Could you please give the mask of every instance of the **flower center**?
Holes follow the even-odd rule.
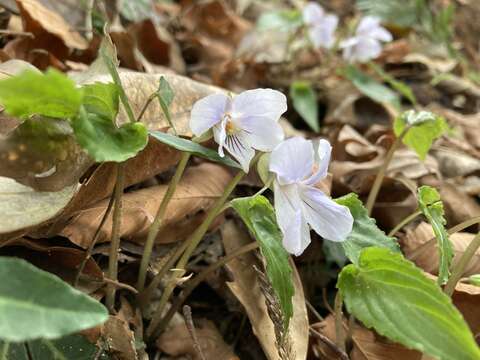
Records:
[[[226,122],[225,129],[227,135],[229,136],[233,135],[239,131],[239,130],[236,125],[232,122],[232,119],[230,114],[226,114],[225,117]]]

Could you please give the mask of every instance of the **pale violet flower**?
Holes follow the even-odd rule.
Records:
[[[334,34],[338,24],[338,16],[331,14],[326,14],[323,8],[318,4],[310,1],[303,9],[303,22],[307,25],[309,37],[316,49],[323,47],[326,48],[331,48],[335,42],[335,38]]]
[[[297,256],[301,254],[310,243],[310,227],[325,239],[338,242],[344,241],[351,231],[353,224],[353,218],[348,208],[338,204],[313,185],[326,178],[331,154],[331,147],[328,141],[320,139],[315,150],[312,141],[297,137],[293,137],[279,144],[272,152],[270,158],[269,170],[274,173],[274,198],[277,221],[283,234],[283,245],[288,252]]]
[[[381,42],[388,42],[392,40],[392,36],[391,33],[380,25],[380,19],[372,16],[367,16],[362,18],[357,28],[354,36],[345,40],[340,43],[340,46],[343,50],[343,57],[350,62],[366,62],[379,56],[382,51],[382,46]]]
[[[194,104],[191,113],[190,126],[194,135],[199,136],[212,128],[214,139],[219,146],[218,151],[220,156],[224,157],[224,148],[239,162],[245,172],[248,172],[250,162],[255,154],[255,150],[267,152],[271,151],[284,139],[284,133],[278,122],[279,118],[287,109],[287,101],[285,95],[278,91],[270,89],[256,89],[245,91],[232,98],[224,94],[213,94],[201,99]]]

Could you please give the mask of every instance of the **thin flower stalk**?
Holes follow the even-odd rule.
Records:
[[[151,256],[154,243],[160,229],[168,205],[183,174],[191,154],[186,152],[184,152],[178,165],[174,175],[169,184],[166,192],[160,204],[153,222],[149,230],[145,244],[140,266],[137,284],[137,290],[140,292],[144,290],[147,271]]]
[[[120,162],[117,166],[117,177],[115,189],[115,199],[112,223],[112,237],[110,247],[108,274],[109,279],[116,281],[118,280],[118,254],[120,242],[120,232],[122,217],[122,201],[125,179],[125,164]],[[110,312],[114,311],[116,289],[114,285],[107,284],[106,305]]]
[[[205,235],[213,221],[218,216],[220,211],[235,188],[241,179],[245,176],[245,172],[241,171],[230,181],[224,192],[209,211],[204,221],[186,241],[186,249],[174,268],[178,270],[169,282],[162,294],[158,307],[146,332],[147,337],[151,337],[154,333],[161,320],[165,307],[177,283],[178,278],[184,274],[187,263],[191,255]]]

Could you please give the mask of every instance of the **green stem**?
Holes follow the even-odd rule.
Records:
[[[175,302],[170,308],[167,313],[161,320],[157,328],[156,332],[161,333],[166,327],[175,314],[197,286],[203,281],[205,280],[208,275],[221,267],[227,263],[235,258],[253,250],[257,249],[259,246],[257,242],[253,242],[237,249],[235,251],[212,264],[201,272],[193,279],[187,283],[187,285]]]
[[[191,255],[208,230],[211,224],[218,215],[230,195],[238,183],[246,174],[241,170],[230,182],[221,197],[217,199],[214,205],[209,211],[204,221],[186,241],[186,247],[185,251],[174,268],[184,271],[179,271],[169,282],[164,291],[160,300],[158,307],[146,332],[147,337],[151,336],[158,325],[160,321],[165,307],[176,285],[177,279],[183,275],[187,263]]]
[[[398,137],[397,137],[387,153],[384,161],[378,172],[373,184],[366,203],[366,208],[368,212],[368,215],[371,215],[372,210],[377,197],[384,179],[386,171],[392,159],[395,152],[402,142],[402,140],[406,133],[409,129],[408,125]]]
[[[77,287],[79,281],[86,264],[91,257],[92,252],[95,245],[98,240],[101,231],[113,207],[115,197],[113,193],[110,197],[107,207],[98,227],[90,244],[81,263],[78,268],[74,281],[73,286]]]
[[[453,266],[452,270],[451,275],[444,289],[444,291],[448,296],[452,296],[456,285],[463,275],[465,269],[470,262],[473,257],[480,246],[480,231],[467,247],[459,261]]]
[[[416,210],[415,212],[411,214],[406,217],[389,232],[387,236],[392,237],[401,229],[406,225],[412,221],[417,217],[421,215],[423,213],[419,210]]]
[[[343,311],[342,313],[343,300],[342,295],[338,291],[335,297],[334,307],[335,319],[336,344],[344,353],[346,349],[345,344],[345,336],[343,326]]]
[[[169,184],[166,192],[160,204],[153,222],[149,230],[146,241],[138,275],[137,288],[138,291],[144,291],[147,270],[150,260],[154,243],[157,236],[165,214],[168,205],[183,174],[191,154],[186,152],[184,152],[178,165],[175,173]]]
[[[151,94],[145,103],[138,116],[136,121],[139,122],[140,122],[143,116],[151,102],[157,97],[157,93],[156,91],[152,94]]]
[[[118,254],[120,242],[120,234],[122,211],[122,199],[125,180],[125,164],[120,162],[117,166],[117,177],[115,189],[115,199],[112,223],[112,237],[110,247],[109,261],[108,274],[108,278],[114,281],[117,281],[118,265]],[[111,284],[107,284],[106,305],[110,312],[113,312],[115,303],[115,296],[116,288]]]

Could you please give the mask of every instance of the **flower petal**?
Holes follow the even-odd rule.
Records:
[[[291,219],[283,235],[282,243],[287,252],[296,256],[300,256],[308,246],[311,241],[310,235],[310,231],[307,223],[303,217],[302,218],[301,210],[297,210],[294,215]]]
[[[314,25],[320,23],[323,19],[325,13],[323,8],[318,4],[313,2],[309,2],[303,9],[303,21],[308,25]]]
[[[320,24],[312,26],[309,31],[309,35],[312,42],[315,48],[319,48],[323,47],[328,49],[332,47],[335,42],[335,38],[334,34],[338,23],[338,17],[334,15],[326,15],[322,20]]]
[[[252,147],[258,150],[266,152],[272,151],[284,138],[283,128],[275,121],[266,117],[245,117],[236,121],[236,124],[245,132]]]
[[[240,163],[244,172],[248,174],[250,163],[255,154],[255,151],[252,147],[244,131],[241,131],[233,135],[227,135],[223,146],[230,154],[234,158]]]
[[[190,127],[194,135],[199,136],[211,128],[222,120],[226,111],[227,111],[231,100],[227,95],[219,93],[220,94],[213,94],[196,101],[191,111],[190,123]]]
[[[310,236],[308,226],[306,222],[302,217],[301,210],[301,200],[298,194],[297,185],[291,185],[281,186],[278,182],[274,181],[274,199],[277,222],[284,236],[283,241],[283,245],[288,252],[295,255],[300,255],[310,242]]]
[[[237,119],[253,117],[262,117],[277,121],[280,117],[287,109],[287,101],[285,95],[278,91],[270,89],[256,89],[245,91],[234,97],[232,105],[232,118]]]
[[[368,38],[361,38],[358,43],[354,46],[350,48],[345,48],[343,54],[345,59],[351,62],[366,62],[379,56],[382,51],[382,47],[379,41],[374,39]]]
[[[308,186],[304,186],[300,191],[300,196],[302,199],[302,209],[305,219],[315,232],[328,240],[340,242],[345,240],[352,230],[353,222],[353,218],[348,208],[338,204],[331,199],[318,189]]]
[[[314,142],[313,145],[315,149],[315,163],[316,169],[315,173],[302,183],[308,185],[314,185],[322,179],[326,177],[328,173],[328,169],[330,161],[332,148],[329,142],[325,139],[321,139],[317,142]]]
[[[371,16],[366,16],[361,19],[361,20],[356,30],[356,35],[363,36],[370,36],[370,32],[381,26],[380,25],[381,19],[377,17]]]
[[[293,137],[279,144],[271,153],[270,158],[269,169],[277,175],[279,183],[283,185],[296,183],[301,181],[311,174],[314,162],[314,152],[312,142],[300,137]]]
[[[215,142],[219,145],[218,150],[219,155],[224,158],[224,153],[223,149],[227,135],[226,134],[226,126],[227,120],[225,117],[220,123],[216,124],[213,128],[213,134]]]
[[[389,31],[382,27],[378,27],[369,32],[369,37],[380,41],[389,42],[393,40],[393,36],[392,35]]]

